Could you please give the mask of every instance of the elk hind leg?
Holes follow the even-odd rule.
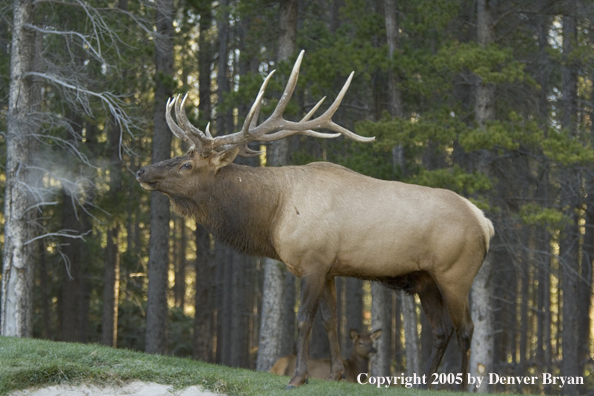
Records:
[[[431,355],[426,367],[425,373],[429,384],[431,384],[432,376],[438,369],[454,330],[454,327],[451,321],[441,293],[435,282],[432,280],[426,283],[426,287],[419,294],[423,310],[427,317],[432,328],[432,340],[433,342]],[[425,385],[425,388],[429,385]]]
[[[303,277],[301,283],[301,302],[298,314],[298,326],[297,355],[295,372],[288,385],[287,389],[298,387],[305,383],[308,378],[307,362],[308,356],[308,341],[312,325],[324,287],[324,278],[317,274]]]
[[[443,288],[442,292],[447,305],[450,317],[456,331],[457,339],[461,356],[461,367],[460,371],[463,381],[460,388],[463,390],[467,388],[468,373],[468,369],[470,357],[470,349],[474,326],[470,313],[468,301],[468,296],[469,290],[459,285],[448,284],[448,286]]]
[[[323,292],[322,298],[320,302],[320,312],[322,316],[323,324],[328,336],[331,358],[331,371],[328,380],[340,380],[344,374],[344,364],[342,360],[338,338],[336,304],[337,306],[336,295],[335,278],[333,277],[326,281]]]

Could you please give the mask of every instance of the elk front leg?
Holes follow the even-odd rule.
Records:
[[[316,275],[308,275],[303,277],[301,283],[301,302],[298,315],[298,328],[297,351],[297,356],[295,372],[288,385],[287,389],[298,387],[307,381],[308,375],[307,367],[309,335],[315,315],[324,287],[325,279],[325,275],[314,274]]]
[[[320,304],[320,311],[325,329],[327,333],[329,342],[331,358],[331,371],[328,380],[333,380],[337,381],[344,377],[344,364],[342,360],[338,338],[337,324],[336,303],[336,297],[335,278],[333,277],[326,281],[323,292],[322,298]]]

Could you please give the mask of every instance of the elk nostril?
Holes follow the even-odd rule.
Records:
[[[136,177],[139,178],[145,173],[145,170],[143,169],[141,169],[137,172]]]

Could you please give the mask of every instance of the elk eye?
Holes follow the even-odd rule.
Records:
[[[192,164],[189,162],[187,162],[182,165],[181,169],[185,169],[188,170],[192,169]]]

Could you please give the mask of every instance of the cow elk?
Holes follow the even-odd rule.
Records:
[[[179,96],[168,102],[166,116],[171,131],[190,145],[187,154],[144,167],[137,172],[137,180],[145,190],[161,192],[169,197],[174,210],[201,223],[220,240],[245,253],[279,260],[286,264],[289,271],[302,279],[298,329],[296,369],[288,387],[301,386],[307,379],[307,341],[318,304],[329,340],[331,357],[330,380],[341,380],[345,370],[339,348],[337,330],[335,277],[346,276],[380,282],[390,288],[418,294],[433,331],[433,349],[426,371],[429,377],[437,370],[451,336],[456,331],[461,357],[461,372],[466,381],[473,325],[469,310],[468,295],[473,281],[487,253],[494,230],[492,224],[474,204],[451,191],[371,178],[332,163],[318,162],[302,166],[268,167],[250,167],[232,163],[237,155],[252,156],[261,154],[247,147],[250,141],[268,142],[299,134],[321,138],[333,138],[342,135],[359,142],[370,142],[375,139],[357,135],[333,122],[332,117],[339,106],[352,79],[352,73],[333,103],[321,116],[311,119],[323,99],[299,122],[284,120],[283,113],[295,88],[303,55],[302,51],[296,62],[286,87],[272,115],[261,124],[257,124],[263,93],[272,73],[265,80],[239,132],[212,137],[208,125],[203,132],[188,121]],[[173,108],[178,122],[170,116]],[[319,132],[314,129],[325,129],[333,132]]]
[[[360,334],[354,330],[350,330],[349,334],[353,344],[353,349],[350,358],[343,361],[344,367],[344,379],[348,382],[357,383],[357,376],[361,373],[368,373],[370,356],[377,352],[374,346],[374,342],[381,337],[382,331],[381,329],[369,334]],[[310,378],[326,379],[329,378],[331,371],[331,363],[329,358],[324,359],[307,359],[308,374]],[[277,360],[270,372],[279,375],[291,375],[295,372],[297,355],[288,355]]]

